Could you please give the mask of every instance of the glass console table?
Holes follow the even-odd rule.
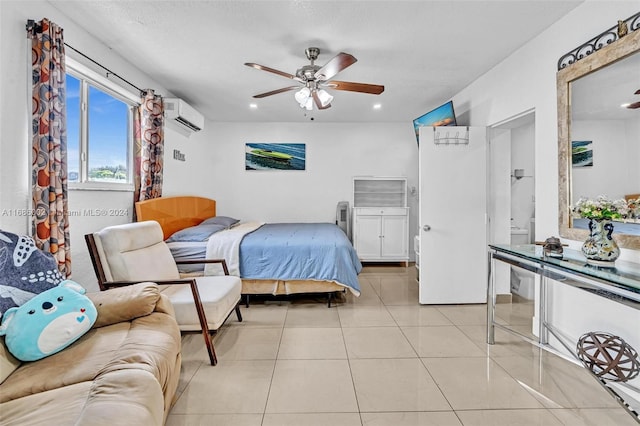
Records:
[[[489,263],[487,309],[487,344],[495,344],[495,327],[516,335],[533,344],[566,357],[549,345],[549,335],[555,337],[566,350],[573,355],[576,362],[575,346],[571,347],[549,321],[549,290],[552,279],[554,285],[568,285],[627,306],[640,311],[640,264],[629,262],[617,261],[614,269],[590,266],[581,252],[565,248],[562,259],[544,256],[542,246],[528,245],[489,245],[488,254]],[[496,283],[495,272],[496,262],[501,262],[530,271],[540,276],[540,283],[535,296],[538,300],[537,322],[538,334],[537,339],[523,334],[507,326],[496,322]],[[593,375],[601,384],[640,424],[640,389],[633,386],[604,380]]]

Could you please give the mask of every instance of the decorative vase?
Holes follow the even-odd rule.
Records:
[[[620,256],[620,250],[612,236],[614,226],[610,219],[590,219],[589,224],[590,235],[583,244],[582,251],[587,259],[587,263],[598,266],[611,267],[615,267],[615,260]]]

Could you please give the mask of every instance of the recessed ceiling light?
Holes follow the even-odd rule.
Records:
[[[257,109],[257,107],[258,107],[256,103],[253,103],[249,104],[249,107],[252,109]]]
[[[621,104],[620,107],[625,108],[626,108],[632,104],[628,103],[623,103],[625,104]]]
[[[381,104],[379,103],[377,103],[373,105],[373,109],[381,109]]]

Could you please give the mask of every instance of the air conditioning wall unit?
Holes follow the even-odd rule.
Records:
[[[177,98],[164,98],[164,105],[165,115],[167,119],[172,119],[183,127],[195,132],[202,130],[204,126],[204,116],[184,101],[184,100]]]

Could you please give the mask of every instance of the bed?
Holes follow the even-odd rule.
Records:
[[[164,237],[176,260],[194,260],[208,258],[225,258],[231,274],[240,276],[243,283],[242,293],[248,306],[250,295],[288,295],[306,293],[326,293],[329,306],[334,293],[349,291],[358,297],[360,290],[357,277],[362,268],[354,248],[340,228],[330,223],[277,223],[245,222],[231,223],[229,218],[216,215],[216,201],[209,198],[183,196],[179,197],[163,197],[136,203],[137,221],[156,220],[163,230]],[[193,264],[180,271],[185,276],[198,274],[215,275],[223,272],[198,264]],[[208,238],[209,227],[214,229],[221,223],[224,229],[216,230]],[[186,235],[190,238],[174,238],[179,235]]]

